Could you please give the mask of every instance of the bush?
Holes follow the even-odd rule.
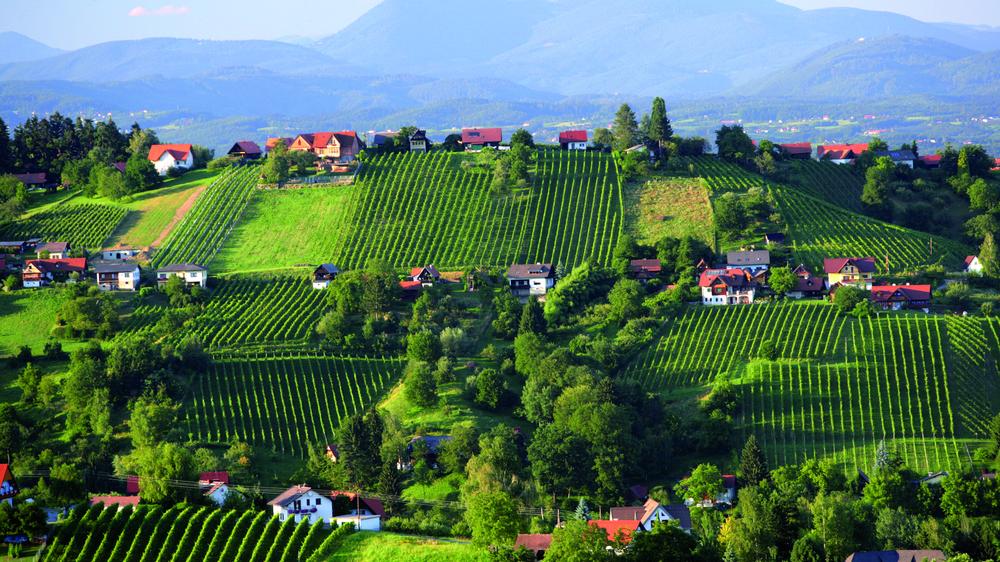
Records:
[[[410,359],[421,362],[432,363],[436,361],[441,354],[440,341],[433,333],[428,330],[410,332],[407,337],[407,354]]]
[[[416,405],[426,407],[434,405],[438,401],[437,390],[437,385],[429,364],[421,361],[411,361],[407,368],[404,391],[404,396],[411,402]]]

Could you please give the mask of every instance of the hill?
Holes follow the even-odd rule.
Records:
[[[15,31],[0,32],[0,64],[37,60],[58,55],[64,51],[48,46]]]
[[[839,43],[810,54],[794,65],[748,85],[744,92],[751,95],[809,98],[856,99],[914,95],[994,95],[1000,92],[1000,52],[981,53],[937,39],[892,36],[873,39],[859,39]]]

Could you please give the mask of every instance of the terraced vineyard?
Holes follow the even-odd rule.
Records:
[[[71,204],[57,207],[0,227],[0,238],[7,240],[25,240],[31,238],[39,238],[45,241],[60,241],[69,242],[71,247],[79,249],[99,249],[115,230],[127,213],[126,209],[116,206],[93,204]]]
[[[165,241],[164,245],[155,254],[151,264],[155,267],[182,263],[209,264],[239,221],[256,187],[259,168],[255,165],[231,167],[210,185]]]
[[[192,438],[209,443],[224,443],[234,436],[255,445],[270,447],[280,452],[305,456],[308,445],[329,442],[341,419],[372,404],[395,380],[402,368],[399,360],[364,358],[337,358],[304,356],[223,359],[215,362],[209,370],[194,380],[191,399],[185,405],[187,429]]]
[[[790,166],[794,180],[790,187],[817,198],[857,213],[863,213],[863,206],[861,202],[864,180],[859,172],[852,166],[840,165],[825,161],[805,160],[795,160],[790,162]]]
[[[447,268],[474,265],[502,266],[515,262],[549,261],[570,267],[590,257],[607,262],[622,227],[622,198],[616,165],[609,155],[593,152],[586,153],[544,150],[538,152],[537,170],[532,174],[532,187],[501,196],[490,192],[492,174],[458,165],[467,157],[448,153],[379,155],[367,162],[357,184],[348,236],[334,260],[343,267],[358,267],[377,257],[399,268],[428,263]]]
[[[57,525],[55,537],[43,552],[41,560],[45,562],[88,562],[92,560],[111,562],[200,562],[208,560],[258,560],[266,562],[318,562],[323,559],[317,552],[328,552],[351,530],[349,525],[329,533],[320,522],[312,526],[307,519],[299,524],[291,517],[283,523],[267,512],[223,510],[182,504],[167,510],[154,506],[127,507],[120,510],[115,507],[104,508],[99,504],[88,508],[77,509],[68,520]]]
[[[969,460],[964,445],[975,448],[985,436],[984,422],[996,406],[990,402],[1000,385],[989,340],[991,324],[976,318],[954,319],[914,314],[883,315],[875,319],[857,320],[836,315],[832,306],[820,303],[790,303],[749,307],[693,308],[666,326],[660,338],[629,366],[626,375],[652,391],[704,386],[720,375],[734,381],[742,397],[738,423],[744,438],[752,432],[760,439],[774,464],[795,463],[811,457],[830,457],[846,468],[870,468],[878,442],[883,439],[917,471],[956,469]],[[776,345],[777,360],[759,359],[761,344],[768,339]]]

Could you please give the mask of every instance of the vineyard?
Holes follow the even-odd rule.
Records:
[[[948,319],[920,315],[896,314],[863,321],[836,315],[834,307],[819,303],[789,303],[781,305],[692,309],[666,326],[660,338],[631,364],[626,375],[653,392],[708,384],[717,376],[728,378],[738,387],[742,405],[737,421],[744,438],[752,432],[762,441],[774,464],[796,463],[812,457],[828,457],[849,468],[870,468],[878,442],[884,439],[917,471],[955,469],[968,460],[965,445],[975,448],[985,436],[984,424],[996,406],[982,390],[1000,387],[987,337],[991,325],[980,319]],[[760,358],[763,342],[774,344],[774,361]]]
[[[41,556],[42,562],[88,562],[95,560],[110,562],[200,562],[204,561],[321,562],[352,528],[347,526],[328,533],[320,522],[312,526],[307,519],[299,524],[291,517],[283,523],[267,512],[223,510],[182,504],[166,510],[156,506],[126,507],[120,510],[115,507],[104,508],[99,504],[88,508],[78,508],[67,521],[57,525],[55,535]]]
[[[859,172],[852,166],[846,166],[824,161],[804,160],[792,160],[790,164],[793,180],[790,186],[806,194],[859,214],[863,212],[861,197],[864,181]]]
[[[32,238],[38,238],[44,241],[59,241],[68,242],[74,249],[100,249],[128,212],[123,208],[114,206],[93,204],[61,205],[60,206],[34,215],[26,219],[0,226],[0,238],[7,240],[24,240]]]
[[[195,205],[171,233],[151,262],[154,267],[182,263],[209,264],[239,221],[256,188],[258,167],[252,165],[231,167],[212,183],[198,199]]]
[[[474,265],[502,266],[515,262],[547,261],[572,266],[590,257],[607,262],[622,227],[622,198],[616,165],[609,155],[593,152],[585,153],[541,150],[530,188],[503,195],[490,192],[491,172],[459,166],[464,156],[446,153],[378,155],[365,164],[349,206],[353,210],[347,237],[333,261],[346,268],[360,267],[372,259],[382,259],[399,268],[428,263],[447,268]]]
[[[191,399],[185,406],[187,429],[192,438],[206,442],[224,443],[234,437],[256,445],[270,447],[279,452],[305,456],[308,445],[325,443],[332,439],[341,419],[369,406],[394,382],[401,368],[401,362],[394,360],[366,358],[333,358],[318,356],[272,357],[261,358],[235,358],[216,361],[208,371],[194,379]]]

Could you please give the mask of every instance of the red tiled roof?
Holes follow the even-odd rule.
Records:
[[[410,278],[414,278],[420,276],[425,270],[434,278],[439,278],[440,274],[432,264],[427,266],[419,267],[415,267],[411,269],[410,274]]]
[[[942,155],[938,154],[929,155],[921,156],[920,160],[926,164],[940,164],[942,159]]]
[[[522,547],[532,552],[546,551],[551,547],[552,538],[552,534],[518,534],[517,538],[514,544],[515,549],[518,547]]]
[[[812,144],[808,142],[803,142],[801,143],[786,143],[777,145],[791,155],[808,154],[812,154]]]
[[[971,265],[973,261],[978,257],[976,256],[967,256],[964,261],[965,266],[967,267]]]
[[[750,280],[749,274],[743,270],[735,268],[726,270],[707,270],[702,273],[699,282],[699,287],[710,287],[714,285],[718,282],[724,283],[728,286],[741,287],[749,284]]]
[[[34,264],[39,270],[51,272],[84,272],[86,269],[86,258],[66,258],[62,259],[46,259],[26,260],[25,266]]]
[[[151,146],[148,158],[151,162],[158,162],[164,153],[170,153],[175,160],[186,160],[192,149],[192,144],[157,144]]]
[[[869,146],[867,143],[860,143],[858,144],[844,144],[822,145],[817,145],[817,157],[822,158],[828,154],[831,159],[845,159],[851,157],[851,154],[856,157],[867,150]]]
[[[104,504],[105,507],[118,506],[118,507],[133,506],[139,505],[140,499],[138,496],[94,496],[90,498],[90,505]]]
[[[213,472],[204,472],[200,473],[199,477],[199,481],[208,482],[221,482],[225,484],[229,484],[229,475],[227,471],[215,471]]]
[[[384,507],[380,499],[360,497],[361,503],[368,507],[369,511],[376,515],[383,516],[385,515]],[[330,496],[333,500],[340,496],[346,497],[353,504],[358,496],[354,493],[341,491],[331,491]]]
[[[560,132],[559,137],[559,143],[574,143],[581,142],[586,143],[588,140],[588,134],[586,130],[571,130]]]
[[[659,259],[640,259],[638,260],[631,260],[629,267],[631,271],[636,272],[642,271],[650,273],[660,273],[662,270],[662,265]]]
[[[639,527],[641,521],[635,520],[618,520],[614,521],[602,520],[593,520],[589,521],[590,525],[604,529],[609,540],[615,540],[621,532],[623,542],[627,543],[631,541],[632,535]]]
[[[931,285],[886,285],[872,287],[871,294],[872,301],[879,303],[895,301],[903,301],[907,302],[918,301],[930,301],[932,290]]]
[[[140,481],[138,476],[131,475],[133,476],[127,476],[126,483],[126,494],[138,494],[140,491]]]
[[[47,180],[46,173],[42,172],[41,173],[37,173],[15,174],[15,178],[25,185],[38,185],[45,184]]]
[[[994,166],[993,170],[1000,170],[1000,158],[998,158],[994,160]]]
[[[227,484],[222,482],[214,482],[210,487],[206,489],[203,495],[206,496],[210,496]]]
[[[400,281],[399,283],[400,287],[404,290],[408,290],[419,289],[423,284],[419,281]]]
[[[855,266],[861,273],[872,273],[876,271],[875,258],[871,257],[865,257],[863,258],[830,258],[824,259],[824,272],[828,274],[833,273],[839,273],[843,268],[849,264]]]
[[[468,145],[479,145],[489,143],[498,143],[502,142],[502,128],[469,128],[467,129],[462,129],[462,143]]]
[[[13,493],[1,496],[0,499],[7,499],[12,497],[17,494],[17,486],[12,472],[8,464],[0,464],[0,483],[5,482],[10,482],[13,489]]]

